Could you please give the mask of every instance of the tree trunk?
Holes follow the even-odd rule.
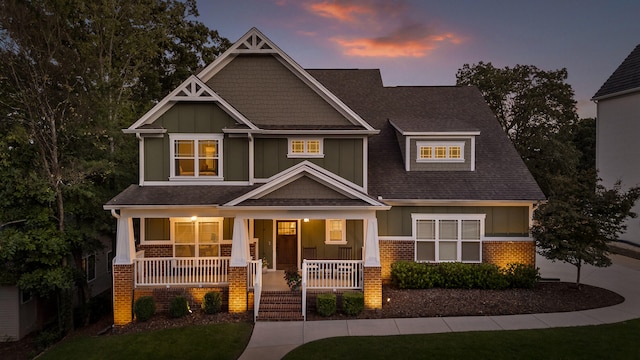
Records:
[[[576,287],[577,288],[579,289],[580,287],[580,283],[581,269],[581,265],[582,261],[578,261],[577,266],[576,264],[577,270]]]

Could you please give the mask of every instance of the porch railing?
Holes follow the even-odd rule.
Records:
[[[302,315],[306,321],[306,294],[308,289],[330,289],[334,290],[343,289],[363,289],[363,260],[310,260],[304,259],[302,266]]]
[[[248,288],[252,288],[254,293],[254,323],[256,322],[259,311],[259,307],[260,303],[262,287],[262,259],[254,261],[249,261],[248,266]]]
[[[307,283],[307,289],[363,289],[363,260],[304,260],[303,262],[303,270],[306,263]]]
[[[175,257],[171,258],[138,258],[134,260],[134,284],[136,287],[141,286],[161,286],[190,285],[195,286],[228,284],[228,273],[230,257]]]

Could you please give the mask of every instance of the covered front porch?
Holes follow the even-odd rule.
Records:
[[[295,268],[301,272],[303,289],[364,289],[366,285],[366,267],[380,268],[377,234],[377,222],[374,211],[349,211],[334,209],[327,211],[298,211],[300,217],[293,218],[291,212],[283,211],[234,213],[211,209],[185,209],[181,211],[124,209],[113,214],[118,218],[117,250],[113,265],[114,273],[114,313],[116,325],[131,322],[131,311],[134,300],[131,294],[133,289],[158,288],[226,288],[230,312],[240,312],[259,307],[260,295],[263,290],[279,289],[288,290],[283,275],[285,269]],[[119,321],[116,312],[125,313]]]

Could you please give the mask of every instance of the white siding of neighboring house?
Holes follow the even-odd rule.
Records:
[[[19,320],[20,315],[19,308],[19,290],[14,286],[0,286],[0,341],[15,341],[20,339],[20,327]]]
[[[598,112],[597,117],[597,141],[596,166],[603,181],[604,186],[611,188],[617,180],[622,180],[622,189],[627,189],[632,186],[640,184],[640,91],[626,95],[600,100],[597,105]],[[627,232],[621,235],[620,239],[640,245],[640,218],[627,220]],[[634,211],[640,215],[640,204],[636,204]]]

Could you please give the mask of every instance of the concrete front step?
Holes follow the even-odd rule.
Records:
[[[302,297],[300,292],[288,292],[276,291],[272,292],[266,291],[261,294],[259,312],[257,317],[257,321],[299,321],[303,320],[302,312]]]

